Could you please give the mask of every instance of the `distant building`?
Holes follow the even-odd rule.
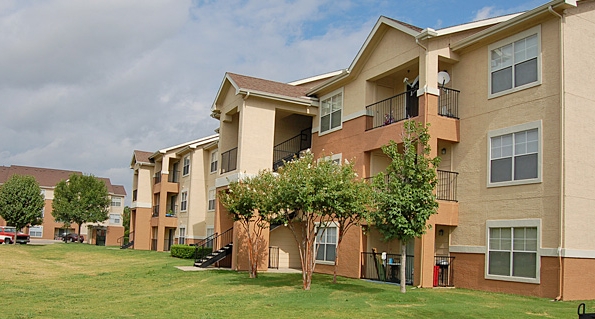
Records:
[[[63,223],[56,222],[51,213],[55,187],[60,181],[68,179],[71,174],[82,174],[82,172],[44,168],[10,165],[12,166],[0,166],[0,185],[5,183],[11,176],[18,175],[33,176],[39,184],[45,199],[45,204],[43,212],[43,225],[29,227],[28,231],[32,239],[38,238],[45,239],[56,239],[61,237],[67,233],[74,233],[78,231],[78,224],[71,224],[68,229],[64,227]],[[122,217],[124,206],[124,199],[126,195],[125,188],[121,185],[112,185],[109,178],[98,178],[98,179],[104,182],[107,188],[111,201],[108,220],[100,223],[91,223],[83,224],[81,228],[81,233],[84,237],[86,242],[91,244],[113,246],[118,245],[120,238],[124,236],[124,228],[122,224]],[[6,225],[4,220],[0,217],[0,225]]]

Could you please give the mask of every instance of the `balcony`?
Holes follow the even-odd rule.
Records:
[[[450,201],[457,202],[457,182],[458,172],[454,172],[441,170],[437,170],[437,178],[438,182],[436,190],[436,198],[439,200]]]
[[[458,99],[460,91],[442,87],[444,88],[440,88],[440,95],[438,99],[438,114],[441,116],[457,119],[459,119],[458,114]]]
[[[410,90],[370,105],[366,106],[366,113],[367,117],[366,122],[366,131],[385,126],[418,116],[419,112],[419,101],[416,90]]]
[[[180,171],[173,171],[169,174],[168,178],[168,182],[173,183],[179,183]]]
[[[175,205],[171,205],[166,213],[166,217],[176,217],[178,212],[178,206],[176,203]]]
[[[152,217],[158,217],[159,215],[159,205],[154,205],[153,208],[152,213]]]
[[[132,201],[135,202],[137,201],[138,195],[138,190],[134,189],[136,190],[133,190]]]
[[[159,172],[155,173],[154,178],[154,183],[155,185],[161,183],[161,174],[162,174],[160,170]]]
[[[273,171],[277,171],[279,167],[283,166],[285,162],[292,160],[294,157],[299,155],[301,151],[303,151],[311,147],[311,128],[308,128],[301,131],[301,133],[289,139],[274,146],[273,151]]]
[[[237,147],[232,149],[231,149],[221,154],[221,174],[223,174],[227,172],[233,171],[237,169]]]
[[[433,285],[435,287],[454,287],[454,257],[446,256],[435,256],[434,278]]]
[[[362,252],[362,267],[361,278],[371,280],[389,282],[400,283],[400,269],[401,265],[400,261],[401,255],[397,254],[386,254],[384,260],[381,253],[367,252]],[[414,255],[407,255],[406,258],[405,280],[408,285],[413,284]]]

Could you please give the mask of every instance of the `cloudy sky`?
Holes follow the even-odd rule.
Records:
[[[134,149],[152,151],[212,134],[218,123],[209,117],[211,104],[226,71],[286,82],[348,67],[380,14],[424,28],[442,28],[471,21],[531,9],[548,1],[542,0],[463,1],[459,0],[230,0],[221,1],[203,0],[188,1],[184,0],[84,0],[0,0],[0,166],[22,165],[82,171],[87,174],[111,178],[113,184],[123,184],[130,195],[131,173],[129,163]]]

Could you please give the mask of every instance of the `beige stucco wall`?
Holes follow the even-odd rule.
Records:
[[[550,19],[541,23],[542,71],[542,84],[528,89],[494,98],[488,100],[488,45],[492,42],[487,42],[482,45],[460,55],[461,62],[454,65],[453,72],[456,76],[457,88],[461,90],[459,108],[461,136],[461,142],[452,146],[452,166],[454,171],[458,171],[459,225],[453,232],[451,245],[485,246],[485,220],[505,219],[542,218],[542,247],[557,247],[559,204],[559,154],[560,133],[558,69],[557,20]],[[542,121],[542,183],[488,188],[488,131],[531,122]],[[533,27],[535,25],[525,25],[520,31]]]

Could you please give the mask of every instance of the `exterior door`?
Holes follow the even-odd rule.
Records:
[[[104,229],[97,229],[96,232],[96,245],[101,246],[105,246],[106,236],[106,230]]]

